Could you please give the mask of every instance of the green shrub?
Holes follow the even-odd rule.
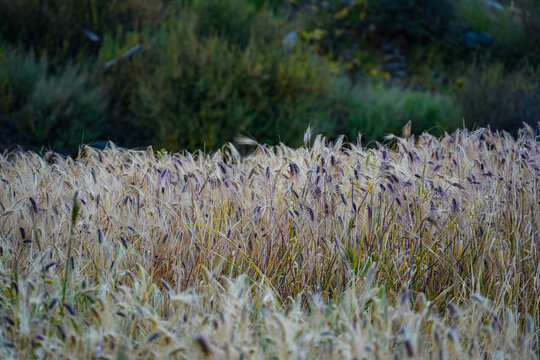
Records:
[[[31,54],[4,52],[0,66],[0,89],[2,89],[0,113],[1,126],[5,132],[0,141],[2,148],[17,142],[36,150],[43,146],[50,147],[58,151],[75,153],[81,142],[87,143],[96,140],[104,135],[104,112],[106,105],[104,89],[92,83],[92,75],[79,66],[69,65],[55,73],[50,72],[48,58],[42,57],[39,61]]]
[[[462,108],[465,122],[469,127],[485,126],[489,125],[494,129],[503,129],[515,133],[524,121],[534,127],[540,117],[540,74],[530,69],[524,68],[506,72],[502,64],[496,64],[471,67],[464,81],[462,88],[456,92],[456,97]]]
[[[245,47],[250,42],[252,33],[258,18],[262,12],[256,10],[255,6],[243,0],[226,0],[222,1],[206,0],[199,0],[194,3],[190,10],[197,14],[196,34],[200,37],[216,36],[222,39],[227,39],[230,44],[236,44]]]
[[[366,1],[357,1],[346,2],[338,1],[327,2],[325,6],[317,7],[314,3],[311,8],[314,9],[311,13],[303,14],[307,16],[305,28],[302,32],[303,37],[308,40],[317,43],[321,51],[335,58],[343,58],[346,52],[354,51],[353,48],[358,42],[363,43],[362,35],[368,24],[367,13],[368,9],[368,5]]]
[[[424,131],[428,131],[436,135],[440,135],[447,131],[457,128],[461,119],[459,108],[452,102],[450,98],[441,94],[432,94],[394,86],[390,87],[379,84],[360,84],[353,87],[347,80],[342,80],[335,83],[331,97],[332,111],[328,113],[329,119],[333,119],[336,133],[346,134],[350,139],[355,139],[359,131],[363,134],[363,139],[368,141],[380,140],[388,133],[400,135],[403,127],[408,121],[412,121],[412,132],[418,134]]]
[[[113,35],[108,35],[104,37],[95,65],[96,69],[102,69],[100,81],[107,85],[109,103],[108,101],[107,115],[109,126],[108,138],[122,146],[135,147],[151,145],[151,134],[154,128],[152,124],[141,118],[134,108],[139,101],[138,84],[142,81],[152,81],[149,74],[153,67],[148,55],[150,51],[160,49],[159,38],[153,39],[151,34],[147,31],[141,33],[132,31],[123,31]],[[126,57],[122,56],[141,43],[144,50]],[[114,65],[106,64],[113,61],[117,61]]]
[[[183,12],[187,13],[196,14],[197,18],[195,29],[197,36],[202,37],[216,36],[222,39],[226,39],[228,43],[245,47],[250,43],[254,41],[263,46],[281,39],[275,37],[280,36],[293,29],[294,24],[288,21],[285,16],[276,15],[276,9],[282,0],[263,1],[251,0],[181,0]]]
[[[154,141],[157,145],[171,149],[188,148],[192,149],[201,147],[214,148],[232,140],[235,135],[242,133],[251,135],[261,141],[274,143],[280,139],[291,142],[301,139],[301,135],[309,123],[310,106],[314,106],[321,95],[330,74],[328,65],[306,52],[295,51],[289,52],[282,48],[280,34],[276,34],[277,41],[262,48],[255,41],[251,41],[244,47],[228,39],[214,35],[202,36],[198,34],[198,16],[190,12],[170,21],[161,28],[158,39],[163,45],[150,51],[146,60],[152,70],[138,82],[136,102],[130,105],[133,112],[146,123],[152,124]]]
[[[289,30],[288,24],[265,9],[251,7],[248,0],[209,1],[203,0],[182,8],[177,14],[172,15],[157,31],[106,38],[98,59],[100,67],[113,58],[119,58],[123,52],[138,43],[143,44],[144,51],[120,61],[104,73],[111,86],[111,107],[109,112],[112,118],[113,132],[120,143],[134,146],[150,143],[173,150],[183,149],[216,148],[239,134],[251,135],[260,141],[275,143],[280,140],[298,144],[318,107],[331,75],[330,65],[307,50],[300,43],[292,49],[283,47],[282,40]],[[231,25],[229,17],[214,17],[211,3],[219,3],[220,11],[228,14],[247,12],[237,17],[240,24]]]

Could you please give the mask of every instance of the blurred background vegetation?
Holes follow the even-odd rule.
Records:
[[[48,0],[0,0],[0,149],[11,149],[16,145],[38,151],[50,148],[65,154],[76,153],[81,143],[103,146],[108,139],[127,147],[153,146],[170,150],[216,149],[237,135],[246,135],[263,142],[299,145],[307,125],[331,137],[343,134],[353,141],[361,131],[364,143],[379,140],[387,133],[397,133],[411,119],[415,134],[426,130],[438,134],[461,127],[488,126],[513,132],[525,122],[536,128],[540,117],[540,2],[536,0],[346,0],[326,1],[304,0]]]

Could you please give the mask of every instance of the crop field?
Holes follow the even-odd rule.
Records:
[[[537,359],[540,351],[540,145],[533,130],[526,127],[517,138],[483,129],[472,132],[461,130],[437,139],[431,135],[388,137],[388,144],[369,148],[338,139],[330,143],[321,135],[312,140],[308,130],[303,148],[262,145],[244,138],[238,141],[252,152],[243,157],[231,143],[214,153],[168,153],[164,151],[119,149],[112,144],[102,151],[84,146],[75,160],[51,153],[43,155],[18,151],[0,155],[0,359],[32,359],[403,359]]]

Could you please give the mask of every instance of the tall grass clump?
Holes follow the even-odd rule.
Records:
[[[338,79],[332,86],[329,92],[329,110],[320,116],[324,119],[326,115],[329,120],[320,122],[324,124],[330,123],[333,127],[332,131],[336,133],[344,133],[352,140],[358,132],[362,133],[364,141],[381,141],[386,134],[398,133],[410,120],[413,125],[411,130],[415,134],[419,134],[426,130],[435,135],[441,135],[446,131],[452,131],[458,127],[461,114],[459,106],[448,96],[441,94],[419,91],[404,87],[365,82],[354,85],[343,79]]]
[[[540,145],[532,128],[527,127],[516,137],[483,129],[474,132],[460,131],[438,138],[425,134],[415,137],[391,137],[391,145],[368,149],[339,139],[331,144],[319,135],[312,141],[308,130],[303,147],[267,146],[244,138],[239,142],[255,146],[252,154],[242,157],[231,143],[215,153],[177,153],[125,150],[110,144],[103,152],[85,146],[75,159],[48,152],[43,158],[32,152],[8,152],[0,156],[0,347],[1,357],[74,358],[437,358],[537,358],[539,345],[539,209],[537,183],[540,172]]]

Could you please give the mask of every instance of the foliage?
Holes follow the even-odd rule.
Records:
[[[427,41],[442,42],[453,36],[454,18],[454,5],[452,0],[441,0],[437,1],[427,0],[369,0],[369,7],[370,15],[373,22],[377,27],[379,32],[384,35],[393,37],[398,36],[404,36],[410,41]]]
[[[0,13],[2,17],[0,24],[0,37],[13,44],[22,44],[26,49],[33,50],[40,56],[47,53],[52,61],[64,63],[70,60],[79,60],[95,55],[99,49],[100,39],[103,35],[113,33],[121,27],[125,30],[132,30],[146,25],[159,23],[164,17],[167,1],[126,0],[122,1],[96,0],[51,0],[47,1],[27,0],[0,0]]]
[[[227,24],[218,23],[212,26],[217,30],[200,33],[201,23],[208,24],[208,19],[218,20],[202,11],[183,10],[176,16],[172,16],[158,31],[154,40],[148,38],[142,41],[149,44],[147,51],[127,65],[126,69],[112,69],[120,74],[141,61],[143,69],[135,81],[134,90],[126,105],[131,116],[138,118],[138,132],[146,133],[156,146],[172,149],[208,147],[215,148],[239,134],[248,134],[266,142],[289,141],[300,141],[303,132],[310,122],[311,108],[317,104],[331,75],[329,64],[308,52],[297,49],[284,50],[281,40],[287,28],[269,27],[274,30],[273,40],[260,42],[260,38],[240,39],[260,25],[251,15],[246,17],[245,34],[229,28]],[[237,6],[233,0],[230,4]]]
[[[2,140],[4,146],[18,142],[32,149],[39,149],[42,145],[69,153],[76,152],[79,144],[95,140],[104,135],[104,112],[106,105],[104,89],[92,83],[92,75],[79,66],[69,65],[55,73],[51,72],[47,56],[37,60],[33,54],[26,54],[19,52],[5,52],[0,69],[0,87],[2,91],[0,114],[0,121],[3,129],[9,132]]]
[[[453,1],[447,0],[442,1],[416,0],[403,1],[397,0],[355,0],[344,2],[325,2],[325,6],[319,6],[313,5],[314,10],[308,17],[306,30],[303,35],[310,40],[315,40],[324,52],[349,62],[354,62],[354,58],[363,54],[361,50],[367,47],[378,50],[382,42],[398,40],[402,46],[424,45],[429,43],[447,46],[456,46],[456,38],[460,37],[460,30],[455,20]]]
[[[491,62],[498,60],[503,62],[508,66],[513,67],[517,64],[521,65],[527,61],[536,65],[540,64],[540,6],[532,0],[515,1],[510,5],[497,7],[489,6],[482,2],[474,0],[459,0],[457,4],[457,13],[463,27],[470,31],[487,33],[494,37],[494,43],[492,47],[480,49],[488,53],[486,57],[492,57]]]
[[[228,44],[245,48],[252,41],[258,42],[260,46],[266,46],[272,43],[280,40],[279,36],[284,34],[292,26],[286,20],[276,16],[273,12],[265,7],[257,6],[250,0],[223,0],[219,1],[211,0],[195,0],[192,5],[188,7],[184,7],[184,11],[186,11],[197,16],[195,31],[198,37],[208,37],[213,36],[226,40]]]
[[[340,2],[334,1],[325,3],[325,6],[318,7],[313,4],[313,12],[307,16],[305,27],[302,32],[303,37],[307,40],[318,45],[320,52],[328,54],[333,57],[347,61],[353,61],[354,53],[359,50],[359,44],[363,45],[362,36],[368,25],[366,17],[368,8],[368,3],[364,0],[356,0],[348,2]]]
[[[517,60],[518,62],[520,58],[525,58],[537,67],[540,66],[540,3],[535,0],[519,0],[515,2],[518,4],[516,12],[523,30],[523,36],[513,48],[510,43],[509,49],[513,49],[512,58]]]
[[[331,132],[346,134],[349,138],[354,139],[357,133],[361,132],[366,141],[381,140],[385,134],[399,134],[402,127],[406,125],[408,121],[412,121],[412,133],[419,134],[426,130],[438,135],[459,127],[460,113],[459,108],[446,96],[438,94],[433,94],[400,87],[366,83],[353,86],[346,79],[335,83],[331,97],[332,111],[328,113],[329,119],[335,122],[336,128]]]
[[[504,73],[502,64],[495,64],[472,67],[464,79],[462,87],[456,91],[457,102],[462,106],[465,123],[469,126],[490,126],[496,129],[503,129],[515,133],[524,121],[535,128],[539,119],[540,109],[540,76],[537,72],[530,69],[523,68]]]
[[[107,123],[106,138],[130,147],[153,144],[170,149],[216,149],[240,133],[274,145],[280,140],[292,145],[300,143],[303,130],[310,124],[332,137],[343,133],[354,139],[357,130],[365,131],[367,141],[378,140],[387,132],[395,133],[411,119],[414,133],[428,129],[439,135],[455,128],[463,112],[468,123],[483,124],[493,120],[492,127],[514,128],[521,119],[534,124],[538,90],[527,77],[540,62],[540,19],[538,2],[533,0],[504,1],[498,10],[481,1],[373,0],[334,1],[296,0],[232,0],[118,1],[92,0],[72,1],[0,0],[0,38],[12,48],[18,49],[19,69],[3,55],[0,74],[1,145],[17,143],[34,149],[42,145],[74,151],[79,141],[91,141],[102,137],[98,124]],[[479,59],[490,64],[496,58],[505,65],[486,72],[463,74],[470,61]],[[468,33],[492,33],[493,45],[466,47]],[[493,108],[504,107],[499,114],[490,114],[481,96],[482,91],[487,93]],[[471,84],[477,76],[481,83],[486,76],[486,90],[476,90]],[[508,96],[511,105],[501,105],[500,96]],[[335,75],[344,73],[351,79],[344,82]],[[455,103],[448,98],[447,93],[457,93]],[[370,84],[372,80],[393,85],[385,86]]]

